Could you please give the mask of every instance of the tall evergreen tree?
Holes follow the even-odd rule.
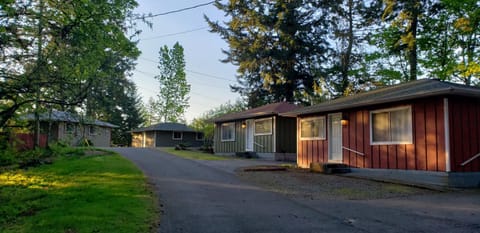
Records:
[[[231,19],[223,25],[218,22],[214,22],[205,15],[205,20],[209,23],[212,32],[217,33],[229,44],[229,50],[224,52],[227,57],[222,61],[238,65],[238,85],[231,87],[233,91],[238,92],[248,100],[248,105],[252,107],[278,101],[297,102],[307,102],[310,96],[320,93],[325,74],[325,69],[327,58],[330,52],[327,37],[328,28],[326,20],[328,9],[322,4],[327,4],[322,1],[314,2],[304,0],[276,1],[263,0],[253,1],[241,1],[231,0],[224,4],[219,1],[215,1],[215,6],[226,14]]]
[[[185,111],[189,106],[189,99],[188,95],[190,91],[190,86],[187,82],[186,77],[185,70],[184,49],[178,42],[174,44],[173,49],[170,49],[166,46],[160,48],[159,55],[159,63],[158,67],[161,74],[155,77],[160,82],[160,89],[157,102],[159,116],[165,122],[179,122],[184,121],[184,115]]]

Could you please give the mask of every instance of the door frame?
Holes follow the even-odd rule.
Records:
[[[328,132],[328,161],[335,162],[343,162],[343,142],[342,127],[341,122],[342,114],[343,113],[339,112],[338,113],[334,113],[328,114],[327,118]],[[333,121],[332,122],[333,117],[335,117],[339,118],[338,124],[340,135],[338,135],[340,144],[340,155],[337,155],[341,158],[333,158],[332,150],[333,146],[332,147],[333,141],[333,123],[332,125]]]

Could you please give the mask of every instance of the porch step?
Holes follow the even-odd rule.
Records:
[[[234,154],[238,157],[249,158],[258,158],[258,156],[256,152],[250,152],[246,151],[248,152],[237,152]]]
[[[338,163],[321,163],[315,162],[310,164],[310,170],[313,172],[317,172],[326,174],[343,173],[349,173],[352,171],[351,170],[346,164]]]

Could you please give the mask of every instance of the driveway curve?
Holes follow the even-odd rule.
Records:
[[[336,217],[323,214],[310,207],[294,202],[281,195],[242,182],[234,174],[223,169],[215,169],[205,164],[190,160],[177,157],[154,149],[136,148],[112,148],[117,152],[134,162],[156,186],[163,209],[159,232],[165,233],[196,232],[206,233],[213,232],[225,233],[242,232],[270,232],[274,233],[285,232],[365,232]]]
[[[386,199],[368,200],[347,200],[340,198],[331,198],[313,199],[303,198],[289,199],[285,195],[243,182],[235,174],[234,169],[239,166],[248,166],[275,162],[252,160],[203,161],[183,159],[155,149],[137,148],[112,148],[117,152],[134,162],[156,186],[160,201],[163,205],[159,231],[163,233],[201,233],[220,232],[224,233],[289,232],[393,232],[480,232],[480,190],[451,192]]]

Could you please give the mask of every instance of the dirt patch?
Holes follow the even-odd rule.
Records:
[[[273,165],[260,165],[258,166],[254,166],[248,167],[241,169],[245,172],[268,171],[286,171],[287,169],[286,167]]]
[[[332,199],[363,200],[380,199],[429,194],[437,192],[435,191],[402,185],[374,181],[370,180],[332,175],[328,175],[316,173],[312,173],[304,169],[290,169],[283,171],[265,171],[259,172],[245,171],[241,169],[237,171],[237,174],[242,180],[256,184],[274,192],[280,193],[292,198],[298,198],[314,200],[325,199]]]

